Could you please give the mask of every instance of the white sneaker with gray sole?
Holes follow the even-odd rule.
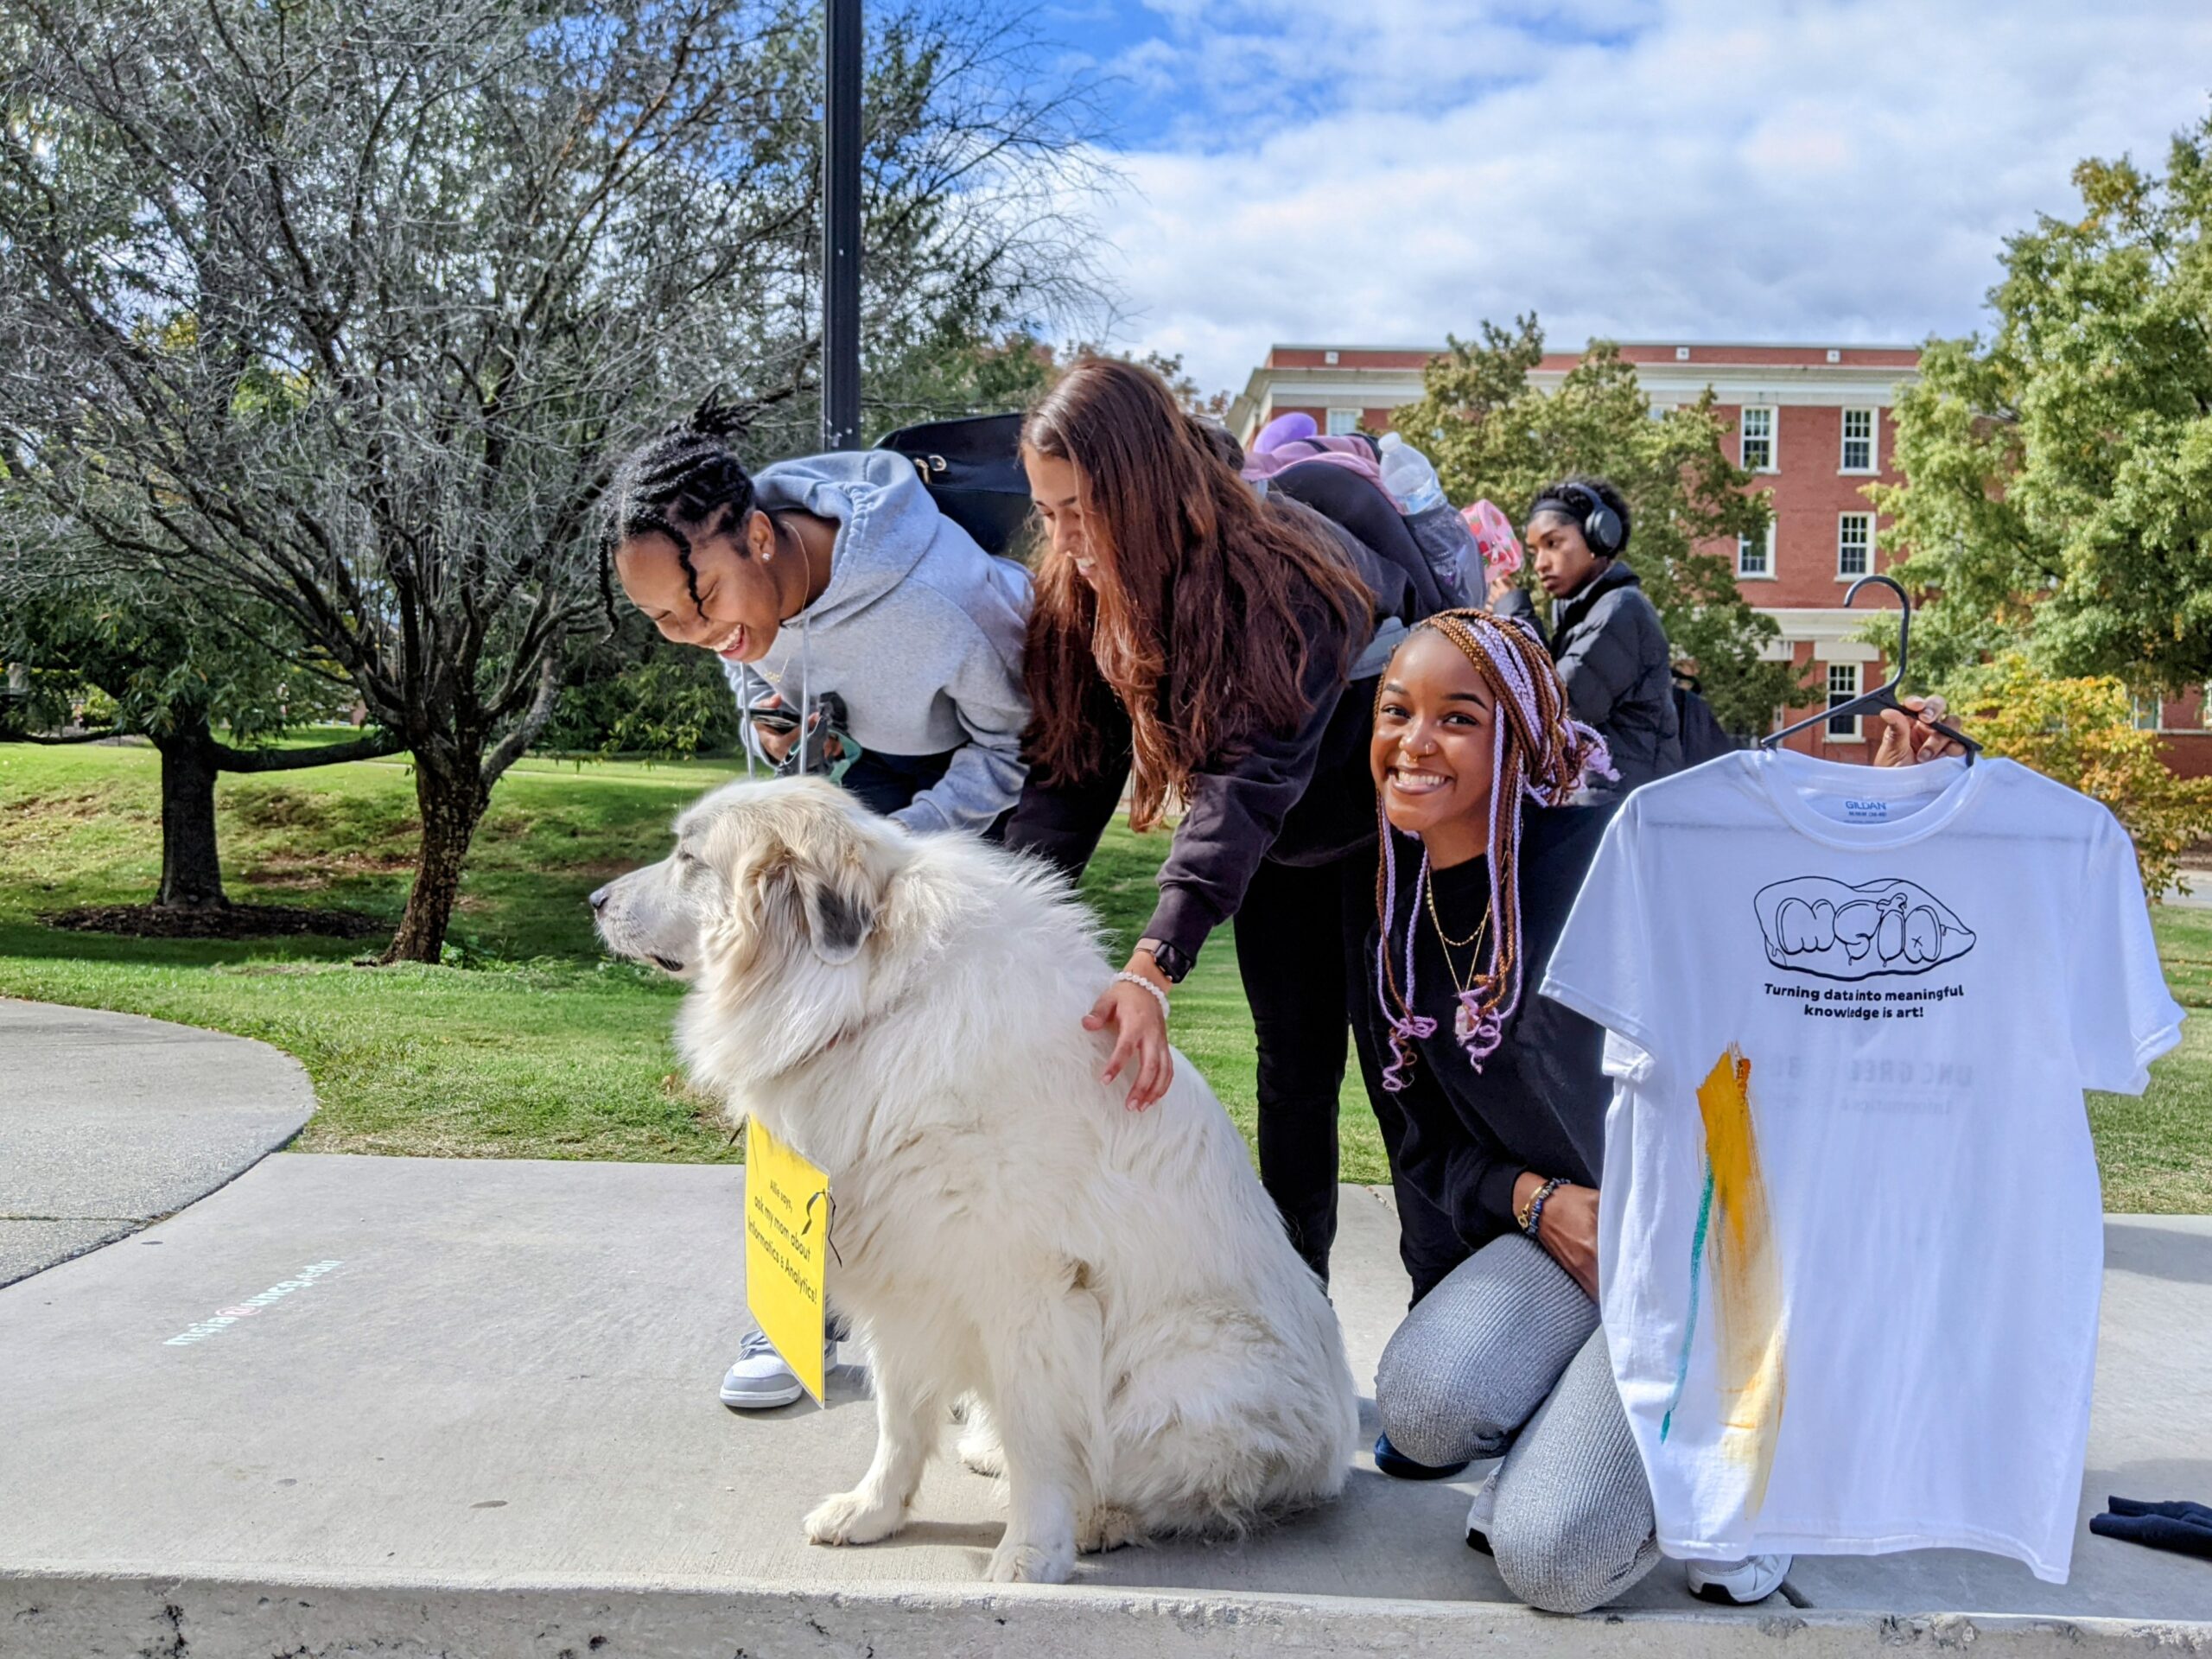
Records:
[[[1751,1605],[1765,1599],[1780,1588],[1795,1559],[1789,1554],[1757,1555],[1739,1561],[1689,1560],[1687,1564],[1689,1589],[1700,1599],[1726,1605]]]
[[[805,1389],[763,1332],[755,1328],[742,1341],[739,1357],[729,1368],[721,1385],[720,1398],[723,1405],[737,1410],[766,1410],[789,1405],[804,1397]],[[836,1345],[834,1340],[825,1344],[824,1374],[836,1364]]]

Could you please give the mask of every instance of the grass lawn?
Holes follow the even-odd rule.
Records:
[[[150,897],[158,876],[157,758],[147,747],[0,746],[0,994],[135,1012],[263,1039],[299,1057],[314,1077],[321,1105],[299,1142],[302,1150],[461,1156],[567,1157],[706,1161],[736,1158],[711,1111],[683,1087],[668,1034],[680,988],[597,953],[583,897],[607,876],[660,855],[672,814],[702,790],[733,774],[726,766],[524,760],[501,781],[471,858],[444,967],[353,967],[359,944],[308,938],[242,944],[124,939],[45,928],[40,912]],[[350,907],[397,920],[411,867],[414,797],[406,762],[396,760],[221,781],[219,795],[226,875],[234,900]],[[2095,1095],[2089,1102],[2110,1210],[2212,1212],[2212,1019],[2199,1014],[2141,1100]],[[1249,1139],[1253,1116],[1250,1027],[1227,932],[1213,940],[1176,1001],[1174,1039],[1208,1076]],[[1090,870],[1085,892],[1126,945],[1148,912],[1163,837],[1135,838],[1117,824]],[[2193,1010],[2212,1010],[2212,912],[2166,908],[2155,916],[2175,994]],[[1345,1179],[1383,1179],[1379,1140],[1355,1078],[1341,1120]]]
[[[239,943],[125,939],[41,926],[40,912],[149,898],[159,874],[158,759],[149,747],[0,746],[0,994],[129,1011],[263,1039],[301,1058],[315,1080],[321,1106],[298,1144],[302,1151],[707,1161],[737,1158],[712,1110],[684,1087],[668,1033],[681,988],[651,971],[604,959],[592,934],[584,896],[610,875],[661,855],[672,816],[702,791],[742,771],[723,765],[523,760],[502,779],[472,853],[444,967],[354,967],[361,943],[308,938]],[[397,920],[410,872],[415,823],[411,775],[403,759],[283,774],[225,777],[218,793],[226,881],[233,900],[347,907]],[[1173,1037],[1210,1077],[1249,1140],[1254,1119],[1250,1027],[1226,931],[1178,995]],[[1115,827],[1091,869],[1087,889],[1126,947],[1151,910],[1151,874],[1166,842]],[[1344,1112],[1344,1178],[1385,1179],[1379,1136],[1354,1078]]]

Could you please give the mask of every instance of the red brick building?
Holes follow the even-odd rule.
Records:
[[[1917,347],[1630,342],[1621,346],[1656,409],[1694,401],[1709,385],[1733,431],[1738,461],[1758,474],[1770,496],[1775,518],[1764,544],[1714,549],[1732,557],[1745,596],[1781,626],[1774,653],[1816,668],[1833,706],[1885,678],[1877,651],[1854,639],[1870,605],[1888,607],[1888,594],[1863,595],[1859,609],[1843,609],[1842,598],[1855,578],[1884,567],[1875,543],[1885,524],[1862,493],[1871,482],[1895,483],[1891,409],[1896,391],[1916,374]],[[1230,426],[1247,442],[1268,421],[1295,410],[1307,412],[1325,431],[1387,430],[1396,408],[1421,396],[1421,372],[1434,348],[1275,346],[1230,410]],[[2202,692],[2144,711],[2144,722],[2163,732],[2169,761],[2187,775],[2212,774],[2212,742]],[[1859,721],[1843,720],[1801,733],[1790,745],[1836,759],[1865,759],[1869,749]],[[1579,359],[1575,353],[1553,353],[1530,375],[1538,386],[1554,387]],[[1784,722],[1816,711],[1817,702],[1783,715]]]

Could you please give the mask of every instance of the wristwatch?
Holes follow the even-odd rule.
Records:
[[[1194,965],[1191,957],[1173,944],[1147,937],[1137,943],[1136,950],[1151,955],[1162,976],[1172,984],[1180,985]]]

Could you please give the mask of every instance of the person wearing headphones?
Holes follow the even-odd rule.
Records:
[[[1569,713],[1603,737],[1619,778],[1612,783],[1593,779],[1578,798],[1592,804],[1618,799],[1644,783],[1682,768],[1683,756],[1673,686],[1670,648],[1660,617],[1624,557],[1630,541],[1630,510],[1618,489],[1604,479],[1575,476],[1541,490],[1529,512],[1523,537],[1538,580],[1554,603],[1548,646],[1567,696]],[[1541,629],[1529,595],[1508,576],[1492,583],[1492,612]]]

